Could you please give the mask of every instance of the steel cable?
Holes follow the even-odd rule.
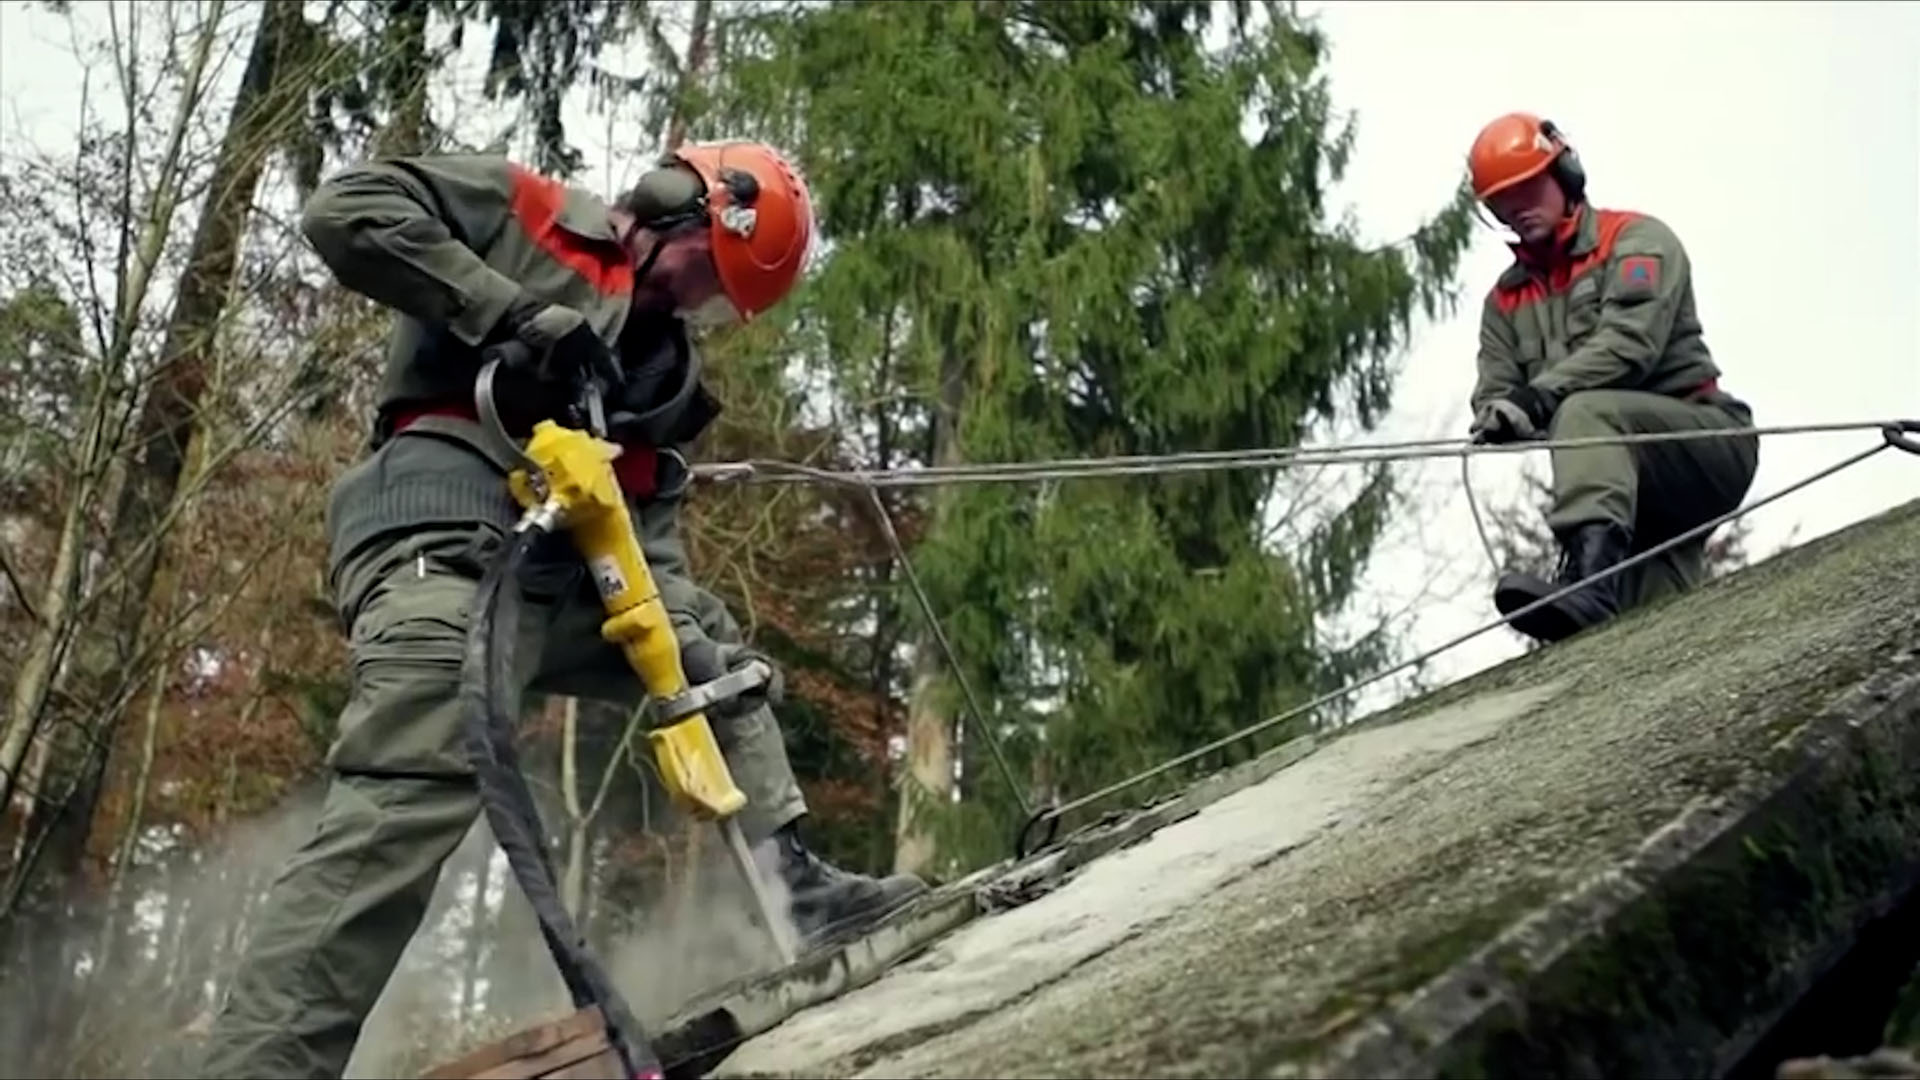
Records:
[[[895,560],[902,566],[915,599],[962,691],[972,728],[988,747],[1005,784],[1027,818],[1014,844],[1016,859],[1028,855],[1034,829],[1043,827],[1049,844],[1065,814],[1092,805],[1411,669],[1590,585],[1620,573],[1893,447],[1920,456],[1920,420],[1878,420],[1747,427],[1728,429],[1624,434],[1492,444],[1436,439],[1336,446],[1317,450],[1287,448],[943,466],[906,470],[831,470],[789,462],[755,460],[696,466],[695,478],[710,483],[812,484],[865,489]],[[1754,502],[1738,507],[1413,657],[1082,796],[1035,811],[1025,787],[1017,781],[927,594],[913,571],[879,489],[1092,478],[1399,461],[1453,456],[1461,458],[1462,480],[1479,539],[1496,573],[1499,561],[1471,488],[1470,463],[1473,456],[1606,446],[1627,446],[1721,438],[1852,432],[1879,430],[1883,441]]]
[[[1872,420],[1669,432],[1655,432],[1483,444],[1457,439],[1433,439],[1339,445],[1318,449],[1293,447],[1130,456],[972,464],[889,470],[831,470],[789,462],[760,459],[695,466],[694,477],[706,483],[808,483],[860,487],[905,488],[947,485],[1040,481],[1375,462],[1388,462],[1442,457],[1521,453],[1601,446],[1627,446],[1708,439],[1897,430],[1905,421]]]

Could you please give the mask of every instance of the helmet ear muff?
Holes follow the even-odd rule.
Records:
[[[685,225],[704,222],[706,214],[705,185],[699,176],[691,169],[675,164],[652,169],[641,177],[633,189],[619,201],[618,206],[633,215],[640,226],[659,232],[668,232]]]
[[[1570,202],[1578,203],[1584,199],[1587,177],[1577,152],[1567,140],[1561,130],[1551,120],[1541,120],[1541,133],[1555,144],[1557,151],[1549,167],[1549,171]]]

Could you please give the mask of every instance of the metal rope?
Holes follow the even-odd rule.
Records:
[[[1502,444],[1478,444],[1458,439],[1431,439],[1337,446],[1315,449],[1293,447],[959,465],[887,470],[830,470],[783,461],[755,460],[695,466],[693,473],[704,482],[811,483],[861,487],[922,487],[955,484],[1044,481],[1065,479],[1396,461],[1455,456],[1518,453],[1601,446],[1625,446],[1734,437],[1898,430],[1911,421],[1872,420],[1758,427],[1620,434],[1559,439],[1526,440]]]
[[[869,487],[867,491],[895,560],[903,572],[923,614],[943,653],[947,663],[963,693],[973,728],[989,749],[1008,788],[1018,803],[1023,814],[1031,817],[1033,813],[1025,788],[1016,779],[998,739],[988,726],[976,696],[926,592],[922,586],[899,538],[889,510],[875,487]]]
[[[964,695],[974,729],[990,749],[1005,783],[1028,817],[1016,841],[1015,857],[1024,857],[1034,828],[1045,826],[1049,843],[1064,815],[1099,802],[1408,670],[1590,585],[1620,573],[1893,447],[1920,456],[1920,420],[1843,422],[1675,432],[1633,433],[1564,439],[1538,439],[1499,444],[1437,439],[1340,446],[1317,450],[1290,448],[932,467],[914,470],[837,471],[778,461],[747,461],[695,467],[696,478],[710,482],[809,483],[866,489],[890,547]],[[1024,787],[1018,783],[963,671],[930,599],[915,574],[878,489],[955,484],[1032,481],[1371,462],[1455,456],[1461,459],[1462,480],[1479,538],[1496,573],[1499,562],[1472,491],[1469,461],[1476,455],[1739,437],[1846,432],[1879,430],[1882,442],[1745,506],[1738,507],[1414,657],[1080,797],[1034,812]]]
[[[1555,602],[1572,593],[1650,559],[1692,539],[1711,533],[1714,529],[1865,460],[1893,446],[1909,449],[1890,436],[1880,444],[1848,457],[1762,499],[1723,514],[1570,585],[1565,586],[1511,613],[1365,678],[1335,690],[1083,796],[1034,814],[1022,831],[1024,837],[1038,824],[1055,823],[1068,812],[1097,803],[1156,777],[1382,681]]]
[[[1471,456],[1462,454],[1460,458],[1461,480],[1464,494],[1478,537],[1487,556],[1490,568],[1496,577],[1502,572],[1497,552],[1484,523],[1471,480]]]

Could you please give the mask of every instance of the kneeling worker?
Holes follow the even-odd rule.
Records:
[[[1586,201],[1584,170],[1573,149],[1549,120],[1513,112],[1483,127],[1470,149],[1469,168],[1475,195],[1517,238],[1512,265],[1497,280],[1483,306],[1471,433],[1476,442],[1501,443],[1524,439],[1573,439],[1664,432],[1750,428],[1750,407],[1718,388],[1718,370],[1702,337],[1686,250],[1667,224],[1642,213],[1594,208]],[[1554,501],[1547,520],[1562,552],[1556,580],[1509,572],[1496,585],[1494,603],[1505,616],[1740,505],[1757,468],[1757,437],[1747,434],[1628,445],[1597,445],[1552,451]],[[1697,586],[1705,577],[1706,537],[1702,535],[1513,621],[1514,628],[1540,641],[1559,641],[1647,601]]]

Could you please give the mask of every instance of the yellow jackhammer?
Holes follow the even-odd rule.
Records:
[[[509,489],[524,511],[504,551],[482,578],[463,668],[463,699],[469,719],[468,742],[488,820],[529,900],[576,1007],[598,1006],[630,1077],[660,1076],[662,1068],[623,999],[591,954],[559,900],[536,808],[513,749],[519,692],[512,655],[518,606],[518,572],[540,538],[564,529],[592,575],[606,610],[601,636],[621,649],[652,700],[659,725],[647,734],[663,784],[676,805],[697,819],[716,822],[784,964],[796,956],[789,925],[776,909],[750,854],[736,816],[748,800],[735,784],[706,716],[707,709],[766,684],[773,672],[758,662],[699,686],[690,685],[682,664],[679,646],[611,465],[622,449],[606,439],[602,387],[589,376],[577,386],[571,426],[541,419],[523,449],[508,436],[495,402],[494,379],[501,367],[515,368],[532,357],[525,345],[511,344],[488,350],[476,384],[476,407],[487,436],[524,465],[509,472]]]

